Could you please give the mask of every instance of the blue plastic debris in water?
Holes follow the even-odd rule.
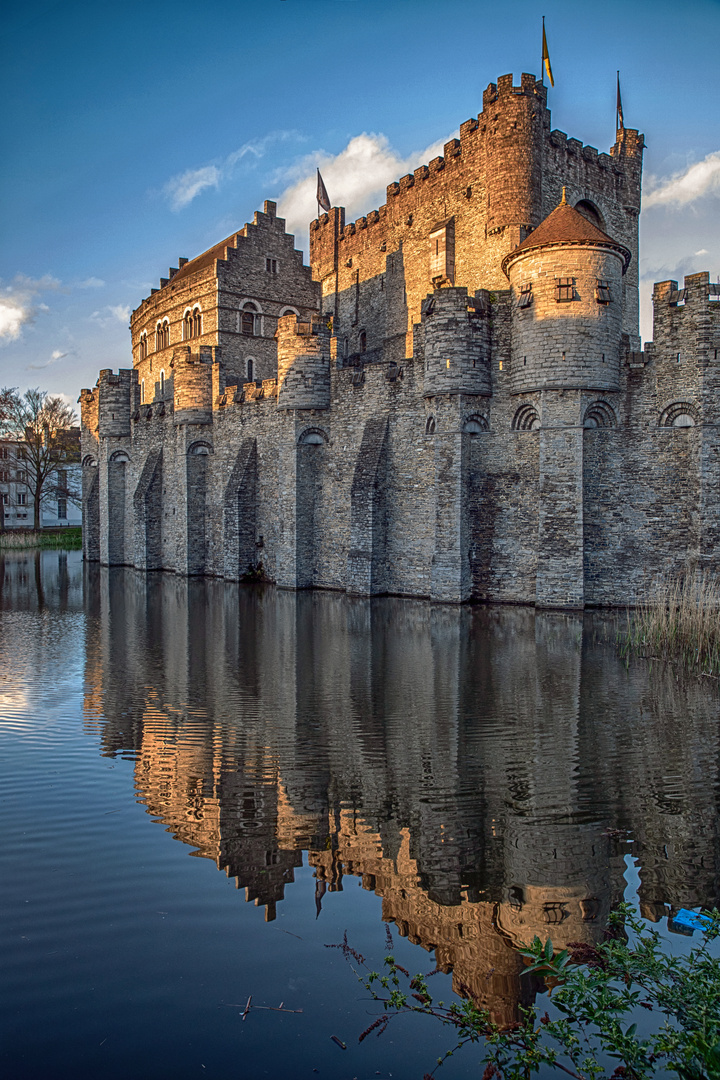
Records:
[[[687,927],[692,930],[696,929],[703,930],[707,928],[711,923],[711,919],[708,917],[684,908],[681,909],[672,916],[672,922],[679,925]]]

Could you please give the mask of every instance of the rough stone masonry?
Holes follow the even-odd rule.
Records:
[[[483,108],[432,161],[388,186],[385,205],[350,224],[338,206],[311,223],[309,269],[270,201],[238,232],[191,261],[182,259],[131,315],[133,368],[101,371],[96,388],[81,391],[85,558],[107,564],[239,580],[265,578],[284,588],[326,588],[363,596],[395,594],[453,603],[480,600],[573,609],[627,603],[656,578],[716,567],[720,550],[720,289],[705,272],[654,286],[654,340],[641,351],[638,333],[638,245],[643,135],[622,127],[608,155],[552,129],[544,85],[524,73],[518,86],[505,74],[483,92]]]

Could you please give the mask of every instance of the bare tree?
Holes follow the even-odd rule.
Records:
[[[73,409],[60,398],[34,387],[21,395],[13,388],[0,388],[0,434],[17,445],[19,471],[34,503],[34,530],[39,531],[41,506],[52,499],[64,498],[79,505],[81,498],[79,487],[72,477],[69,466],[79,463],[79,434],[77,417]]]

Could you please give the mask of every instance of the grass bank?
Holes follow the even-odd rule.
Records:
[[[628,613],[625,628],[618,631],[617,642],[621,655],[626,658],[633,656],[673,663],[695,674],[720,676],[720,581],[715,575],[703,574],[678,580],[668,580],[650,588],[640,600],[636,608]]]
[[[77,550],[82,548],[82,531],[80,527],[68,527],[63,529],[53,530],[44,530],[37,532],[30,530],[10,530],[0,533],[0,549],[64,549]]]

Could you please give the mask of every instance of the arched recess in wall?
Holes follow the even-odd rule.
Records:
[[[524,431],[535,430],[540,427],[540,417],[535,405],[529,403],[525,403],[518,408],[514,416],[512,424],[512,429],[518,431]]]
[[[329,441],[328,435],[323,429],[314,427],[305,429],[298,438],[298,445],[309,446],[320,446],[327,445]]]
[[[100,548],[99,543],[100,533],[99,490],[99,471],[96,458],[92,455],[85,455],[82,460],[83,525],[82,532],[83,554],[85,559],[89,561],[100,561]]]
[[[577,202],[574,207],[579,213],[602,231],[606,231],[604,219],[599,209],[593,201],[586,199],[582,199]]]
[[[191,575],[207,573],[207,495],[209,458],[213,451],[211,444],[204,440],[196,440],[187,448],[186,469],[187,482],[186,489],[187,555],[187,573]]]
[[[125,549],[127,487],[127,474],[126,467],[129,463],[129,454],[123,450],[117,450],[111,454],[108,463],[107,488],[108,529],[107,540],[108,544],[107,559],[109,565],[125,565]]]
[[[699,421],[697,409],[692,403],[684,401],[672,403],[665,408],[660,415],[659,422],[659,427],[694,427]]]
[[[583,418],[583,427],[588,429],[599,428],[613,428],[617,426],[617,421],[615,413],[612,407],[606,402],[602,400],[598,400],[588,405]]]
[[[292,307],[285,307],[281,313],[280,317],[291,315],[295,315],[298,319],[301,317],[299,312],[296,308]]]
[[[436,422],[434,416],[431,415],[427,417],[425,428],[425,435],[431,435],[435,434],[436,430]]]
[[[326,522],[327,512],[323,501],[326,452],[329,441],[327,432],[318,427],[308,427],[299,435],[296,454],[296,571],[298,588],[307,588],[318,584],[323,570],[323,552],[327,534]]]
[[[257,373],[256,360],[252,357],[248,357],[246,360],[246,382],[254,382]]]
[[[255,438],[246,438],[242,442],[226,485],[224,495],[223,557],[225,577],[230,580],[242,579],[246,575],[256,573],[263,557],[262,550],[263,542],[261,537],[256,537],[257,497],[257,447]]]
[[[473,414],[465,419],[462,429],[463,433],[469,434],[471,436],[475,436],[481,433],[489,430],[489,424],[487,418],[480,414]]]

